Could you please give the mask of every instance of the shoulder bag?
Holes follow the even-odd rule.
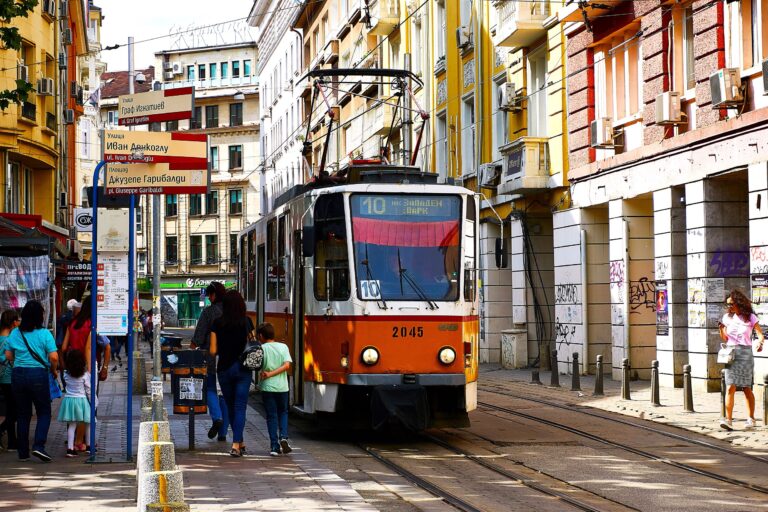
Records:
[[[250,371],[259,371],[262,369],[264,360],[264,352],[260,342],[258,342],[253,334],[254,327],[249,317],[248,320],[248,331],[246,345],[239,358],[242,367]]]
[[[49,386],[51,400],[63,397],[62,396],[62,392],[58,383],[51,370],[51,366],[44,361],[36,352],[32,350],[26,338],[20,329],[19,332],[29,353],[34,359],[48,370]]]
[[[735,355],[735,347],[722,344],[718,352],[717,359],[717,364],[729,364],[733,362]]]

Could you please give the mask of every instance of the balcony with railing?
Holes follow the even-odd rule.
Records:
[[[510,0],[494,0],[494,7],[496,8],[498,21],[495,30],[493,41],[496,46],[515,47],[527,47],[546,34],[543,21],[550,15],[549,0],[534,0],[522,2]]]
[[[529,137],[521,137],[500,148],[503,162],[503,166],[499,193],[517,193],[547,189],[550,175],[550,163],[547,138]]]
[[[366,13],[369,19],[369,28],[368,32],[376,35],[385,36],[389,35],[399,23],[399,15],[398,10],[399,4],[399,0],[372,0],[367,7],[367,13],[363,12],[365,17]]]
[[[35,103],[24,102],[21,107],[21,117],[25,119],[33,122],[37,122],[36,112],[37,108]]]
[[[389,133],[394,116],[394,109],[391,105],[382,103],[377,106],[366,111],[363,117],[363,131],[365,136],[378,135],[384,135]],[[393,131],[397,130],[397,126],[392,128]]]

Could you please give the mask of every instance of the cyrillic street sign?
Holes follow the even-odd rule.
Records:
[[[69,282],[86,282],[91,281],[92,276],[91,263],[89,262],[70,262],[68,261],[65,263],[66,273],[63,280]]]
[[[132,126],[166,121],[191,119],[194,103],[194,87],[181,88],[147,92],[120,96],[118,106],[118,124],[122,126]]]
[[[106,167],[105,189],[107,194],[114,195],[159,194],[185,194],[206,193],[208,186],[208,170],[199,169],[187,170],[169,170],[169,164],[123,163],[109,163]]]
[[[109,162],[168,163],[171,170],[208,169],[207,150],[207,136],[203,134],[192,134],[184,132],[140,132],[109,130],[105,132],[105,143],[104,160]]]

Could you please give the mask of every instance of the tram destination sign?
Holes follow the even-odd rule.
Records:
[[[167,121],[191,119],[194,105],[194,87],[189,87],[154,91],[120,96],[118,104],[118,124],[122,126],[132,126]]]
[[[207,136],[203,134],[194,134],[178,132],[136,132],[112,130],[104,131],[105,148],[104,153],[104,160],[108,162],[139,163],[167,163],[171,170],[185,170],[208,169],[207,146]]]
[[[106,167],[105,189],[108,195],[164,194],[187,194],[206,193],[208,189],[209,179],[208,169],[174,170],[169,169],[169,164],[123,163],[109,163]]]

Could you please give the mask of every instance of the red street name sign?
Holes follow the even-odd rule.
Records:
[[[105,147],[104,158],[107,162],[164,163],[170,164],[170,170],[181,170],[208,169],[208,157],[207,136],[203,134],[192,134],[184,132],[137,132],[110,130],[104,132]]]
[[[194,87],[189,87],[170,89],[120,96],[118,106],[118,124],[122,126],[130,126],[147,124],[157,122],[191,119],[194,102]]]

